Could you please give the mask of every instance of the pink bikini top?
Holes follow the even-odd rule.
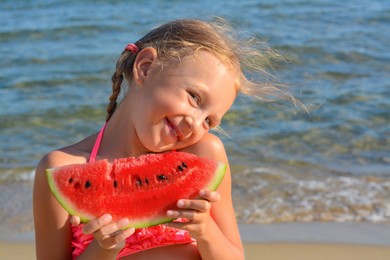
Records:
[[[196,242],[187,231],[176,229],[162,225],[153,226],[154,227],[136,229],[134,234],[127,238],[125,247],[117,254],[117,259],[135,253],[149,249],[165,246],[179,244]],[[83,224],[76,226],[72,226],[72,253],[73,259],[76,259],[87,247],[94,239],[92,234],[82,234],[82,228]],[[90,155],[89,162],[94,162],[96,158],[103,136],[104,131],[107,123],[101,128]]]

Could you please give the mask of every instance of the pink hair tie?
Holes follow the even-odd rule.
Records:
[[[132,52],[134,54],[136,54],[139,50],[138,46],[134,45],[136,44],[130,43],[132,44],[128,44],[125,46],[125,50]]]

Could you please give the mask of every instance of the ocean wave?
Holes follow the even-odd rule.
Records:
[[[295,175],[270,168],[263,167],[248,170],[234,176],[233,181],[234,186],[233,190],[235,206],[238,220],[245,223],[258,223],[291,222],[298,221],[302,222],[321,221],[326,222],[330,221],[339,222],[361,222],[390,223],[390,203],[388,199],[390,195],[390,178],[373,176],[358,177],[352,176],[317,176],[301,174]]]
[[[35,169],[31,169],[33,170],[26,170],[22,171],[18,170],[19,171],[11,170],[2,170],[0,176],[0,184],[3,183],[8,183],[12,182],[13,183],[30,182],[34,180],[35,173]]]

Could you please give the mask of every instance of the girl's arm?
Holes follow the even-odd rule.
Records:
[[[226,153],[223,145],[219,138],[211,134],[207,134],[201,141],[192,147],[185,150],[202,157],[206,157],[223,162],[228,166],[225,176],[217,191],[221,195],[218,201],[218,194],[206,194],[204,199],[211,201],[211,217],[205,218],[203,222],[199,227],[200,233],[195,232],[198,248],[201,255],[202,259],[244,259],[244,252],[233,207],[231,191],[231,174]],[[206,228],[202,228],[203,223],[206,223]]]
[[[68,213],[65,211],[51,194],[46,177],[46,169],[60,165],[62,157],[58,151],[54,151],[43,158],[38,165],[36,171],[33,192],[33,207],[35,231],[36,255],[38,260],[45,259],[71,259],[71,233]]]

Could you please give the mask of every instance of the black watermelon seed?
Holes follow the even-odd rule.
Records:
[[[142,186],[143,182],[142,184],[142,180],[140,176],[138,175],[135,175],[131,176],[131,185],[138,186]]]
[[[179,171],[183,171],[183,167],[180,165],[179,164],[178,169]]]
[[[164,175],[162,174],[157,176],[158,180],[164,181],[162,180],[167,180],[167,177]]]
[[[116,187],[117,189],[117,181],[115,179],[113,183],[115,189]]]
[[[145,178],[145,182],[148,186],[149,182],[148,178]]]
[[[184,162],[182,162],[182,166],[183,168],[187,168],[187,164]]]
[[[70,185],[73,181],[73,179],[71,177],[69,180]]]
[[[85,188],[87,188],[91,187],[91,185],[90,181],[86,181],[85,186]]]

